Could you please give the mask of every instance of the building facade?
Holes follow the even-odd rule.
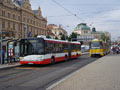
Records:
[[[66,38],[68,35],[67,31],[61,27],[63,26],[62,25],[56,26],[58,25],[50,24],[46,27],[49,28],[49,31],[50,29],[55,36],[56,37],[59,39],[61,39],[62,35],[65,35]]]
[[[91,31],[89,26],[85,23],[80,23],[80,25],[79,23],[75,29],[74,28],[74,33],[76,33],[81,36],[87,36],[91,34]]]
[[[91,30],[89,26],[85,23],[81,23],[79,24],[78,24],[74,30],[74,33],[77,33],[77,40],[84,44],[88,44],[88,41],[90,41],[94,38],[91,34]]]
[[[31,5],[29,0],[0,0],[0,24],[2,25],[2,29],[3,37],[8,37],[19,38],[23,38],[25,37],[25,33],[26,33],[28,37],[29,36],[34,37],[36,35],[47,35],[46,24],[47,26],[47,19],[43,17],[41,11],[40,7],[38,7],[38,10],[33,10],[31,9]]]

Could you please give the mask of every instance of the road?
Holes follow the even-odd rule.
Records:
[[[22,65],[18,67],[16,67],[9,69],[1,70],[0,73],[0,90],[44,90],[51,85],[56,82],[62,79],[66,76],[81,68],[90,63],[98,59],[99,58],[92,58],[87,55],[84,55],[80,57],[80,58],[72,60],[65,62],[60,62],[53,65],[46,65],[42,66],[38,65]]]

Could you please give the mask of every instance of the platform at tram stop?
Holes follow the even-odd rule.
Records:
[[[105,56],[91,63],[76,71],[70,75],[66,77],[54,84],[47,88],[46,90],[120,90],[120,53],[118,56],[117,54],[115,55],[110,54],[110,55]]]

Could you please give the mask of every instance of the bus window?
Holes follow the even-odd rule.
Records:
[[[21,46],[20,50],[22,55],[25,56],[26,55],[39,54],[44,54],[44,48],[43,43],[31,42],[25,42],[27,43],[22,43]]]

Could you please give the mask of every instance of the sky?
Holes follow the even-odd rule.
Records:
[[[97,31],[107,31],[111,33],[112,39],[113,40],[114,40],[118,37],[120,37],[120,0],[30,0],[31,5],[33,10],[38,9],[38,6],[42,7],[41,8],[42,13],[43,17],[47,17],[48,24],[55,24],[57,25],[62,24],[62,27],[67,30],[68,34],[69,34],[74,30],[77,25],[78,24],[83,23],[87,23],[87,25],[91,27],[95,27]]]

